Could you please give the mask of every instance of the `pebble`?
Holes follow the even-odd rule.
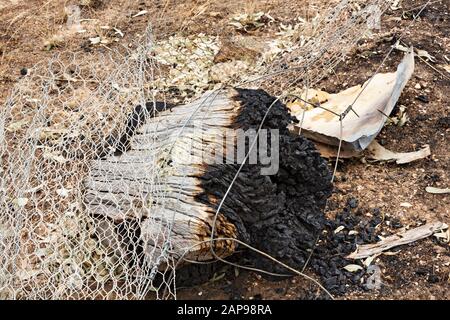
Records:
[[[435,283],[439,282],[439,277],[437,275],[431,274],[430,276],[429,274],[427,281],[430,283]]]
[[[348,199],[348,203],[347,201],[348,206],[353,209],[358,207],[358,200],[352,197],[353,198]]]
[[[424,95],[418,95],[416,99],[424,103],[429,103],[429,99],[428,96]]]

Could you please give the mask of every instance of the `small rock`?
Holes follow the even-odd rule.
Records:
[[[28,71],[27,68],[23,68],[20,70],[20,74],[23,76],[27,75]]]
[[[450,128],[450,116],[445,116],[447,117],[443,117],[439,118],[436,122],[436,125],[445,129],[446,129]]]
[[[417,83],[414,88],[417,89],[421,89],[421,85],[418,83]]]
[[[353,209],[358,207],[358,200],[352,197],[353,198],[348,199],[347,203],[349,207]]]
[[[437,275],[431,274],[430,276],[429,274],[427,281],[430,283],[435,283],[439,282],[439,277]]]
[[[424,95],[418,95],[416,99],[424,103],[429,103],[429,99],[428,96]]]
[[[391,218],[390,223],[391,221],[391,227],[395,229],[397,229],[403,227],[403,225],[399,219],[395,218]]]
[[[416,274],[420,276],[424,276],[428,274],[428,270],[425,268],[422,267],[418,268],[415,272]]]

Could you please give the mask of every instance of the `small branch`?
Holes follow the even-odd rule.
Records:
[[[378,254],[397,246],[407,244],[427,237],[433,234],[437,231],[445,228],[445,224],[441,222],[436,221],[398,234],[390,236],[379,242],[378,243],[362,245],[357,247],[356,251],[347,256],[346,258],[351,259],[362,259],[373,255]]]

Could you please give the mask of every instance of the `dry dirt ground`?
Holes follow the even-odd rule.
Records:
[[[411,23],[412,17],[426,1],[404,0],[401,9],[388,11],[383,17],[380,30],[372,38],[360,42],[355,50],[319,86],[329,92],[336,92],[353,85],[360,84],[370,77],[401,33],[406,32],[402,40],[406,44],[428,51],[437,60],[430,65],[416,58],[415,72],[403,92],[397,105],[405,105],[409,121],[402,127],[391,125],[384,128],[378,139],[387,149],[398,151],[413,151],[425,144],[430,145],[432,155],[428,158],[404,165],[385,163],[368,164],[357,159],[341,161],[338,167],[334,193],[326,211],[330,218],[342,211],[349,200],[358,202],[355,214],[369,217],[376,212],[390,221],[396,221],[397,228],[410,227],[436,220],[450,224],[450,194],[433,195],[424,191],[427,186],[450,188],[450,147],[448,143],[450,133],[449,96],[449,73],[439,66],[450,63],[450,42],[449,1],[432,1],[412,27],[405,32],[405,28]],[[127,45],[144,30],[149,16],[153,17],[154,33],[162,37],[179,32],[190,34],[201,32],[209,34],[234,34],[235,30],[226,24],[235,13],[263,11],[286,23],[299,16],[307,19],[324,9],[325,1],[249,1],[243,4],[239,1],[156,1],[139,1],[114,0],[110,1],[93,1],[91,6],[82,7],[82,18],[97,20],[98,33],[104,32],[98,25],[116,26],[125,36],[112,46]],[[80,35],[61,44],[49,51],[43,49],[43,43],[59,31],[65,23],[64,8],[70,1],[2,0],[0,4],[0,106],[4,103],[9,92],[21,77],[21,69],[32,67],[36,62],[47,59],[56,52],[66,51],[85,52],[87,36]],[[341,299],[450,299],[450,246],[431,237],[394,249],[395,255],[381,255],[373,261],[382,270],[382,287],[378,290],[367,291],[360,286],[349,286],[344,294],[336,295]],[[210,282],[191,288],[178,288],[178,298],[211,299],[315,299],[325,296],[312,282],[299,277],[278,281],[270,281],[255,273],[224,267]],[[380,71],[393,71],[404,54],[394,50]],[[391,224],[382,222],[376,229],[377,234],[384,236],[396,231]],[[145,8],[149,13],[138,18],[131,17]],[[306,267],[306,274],[318,278],[313,271]],[[100,47],[89,51],[107,51],[108,47]],[[410,207],[400,206],[404,202],[411,203]]]

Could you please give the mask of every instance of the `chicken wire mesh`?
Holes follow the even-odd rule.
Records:
[[[164,206],[166,192],[162,175],[163,167],[154,156],[140,167],[130,168],[140,173],[133,182],[134,190],[126,189],[126,193],[133,194],[135,200],[124,213],[128,218],[115,222],[87,209],[93,200],[87,195],[86,178],[93,174],[94,161],[121,148],[121,137],[133,134],[127,131],[127,122],[135,107],[150,104],[154,110],[161,101],[181,103],[192,100],[207,90],[221,88],[224,84],[263,88],[278,96],[315,84],[328,74],[353,46],[374,27],[371,23],[387,8],[390,2],[377,0],[362,2],[344,0],[311,23],[301,22],[296,26],[284,28],[276,40],[265,43],[265,54],[253,65],[237,65],[238,75],[214,79],[214,58],[220,49],[220,36],[198,35],[194,37],[175,36],[155,42],[150,27],[135,50],[118,49],[107,54],[91,56],[85,53],[62,53],[38,64],[17,85],[1,110],[0,121],[0,298],[16,299],[176,299],[175,272],[177,257],[171,254],[172,243],[171,226],[174,217],[169,216],[164,219],[151,219],[152,212]],[[96,178],[108,183],[112,175],[119,184],[125,177],[119,172],[106,172]],[[151,240],[140,235],[141,227],[150,224],[153,231]],[[144,251],[136,245],[136,240],[150,242],[152,250]],[[123,200],[119,194],[104,202],[118,204]],[[154,187],[149,190],[143,185],[144,180]],[[219,69],[215,74],[227,74]],[[148,215],[136,214],[144,210]]]

